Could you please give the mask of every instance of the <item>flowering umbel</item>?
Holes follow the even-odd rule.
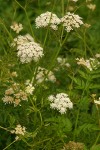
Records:
[[[15,22],[10,26],[11,28],[11,29],[17,33],[19,33],[23,28],[22,24],[21,23],[17,23]]]
[[[35,88],[32,84],[33,83],[29,80],[26,80],[25,86],[26,84],[25,92],[30,95],[32,95]]]
[[[18,37],[14,39],[14,42],[10,45],[14,47],[15,46],[17,46],[17,55],[19,58],[22,64],[23,63],[28,63],[32,61],[33,59],[35,62],[39,61],[40,58],[44,55],[43,52],[43,48],[39,45],[41,44],[36,43],[32,37],[28,34],[27,34],[23,36],[19,35]]]
[[[54,29],[52,30],[57,30],[58,29],[58,25],[59,25],[61,21],[57,16],[57,15],[50,12],[45,12],[47,13],[44,13],[37,17],[35,21],[36,24],[36,28],[44,27],[48,27],[46,26],[50,25],[50,28]]]
[[[100,96],[98,100],[94,99],[94,102],[96,105],[100,105]]]
[[[85,146],[84,143],[77,142],[71,141],[70,141],[66,144],[65,144],[63,149],[61,150],[84,150]]]
[[[5,91],[5,95],[2,99],[5,104],[14,104],[14,107],[19,106],[17,105],[21,106],[20,102],[21,104],[21,101],[27,101],[28,100],[27,93],[23,91],[18,83],[14,83],[10,86],[12,87],[10,87]]]
[[[15,139],[18,140],[20,135],[24,136],[26,131],[26,129],[23,125],[23,127],[19,124],[14,128],[16,129],[12,130],[11,131],[12,134],[16,134],[16,135]]]
[[[84,59],[83,57],[81,58],[76,58],[77,62],[78,65],[82,65],[86,67],[91,71],[95,70],[99,67],[97,66],[100,66],[100,62],[96,59],[92,58],[88,59]]]
[[[63,26],[64,26],[66,31],[69,32],[75,28],[79,28],[81,24],[82,26],[83,23],[82,18],[80,16],[76,15],[73,13],[67,12],[67,14],[63,17],[61,19],[62,24],[63,22]]]
[[[73,104],[70,100],[70,99],[67,94],[63,93],[60,93],[56,95],[57,96],[51,95],[49,96],[48,99],[51,103],[50,102],[50,106],[52,109],[56,109],[62,114],[66,113],[67,109],[67,108],[72,109],[73,108]]]
[[[56,79],[52,71],[47,72],[49,71],[48,70],[44,68],[40,67],[39,66],[37,72],[36,76],[36,80],[38,84],[44,81],[44,79],[47,81],[55,82],[56,80]]]

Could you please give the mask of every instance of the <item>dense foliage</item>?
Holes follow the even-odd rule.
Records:
[[[76,150],[100,150],[100,20],[100,4],[99,0],[32,0],[0,0],[0,91],[0,150]]]

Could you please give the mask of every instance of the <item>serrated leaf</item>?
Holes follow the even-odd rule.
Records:
[[[96,74],[98,75],[92,75],[91,77],[92,79],[99,78],[100,78],[100,74]]]
[[[75,87],[79,89],[84,89],[85,87],[85,82],[82,80],[78,78],[75,78],[71,76],[68,76],[79,86]]]
[[[49,118],[45,120],[46,122],[53,123],[55,127],[55,129],[63,130],[64,132],[67,131],[65,132],[70,131],[71,131],[72,127],[72,124],[70,120],[69,119],[62,116],[60,116],[56,118],[55,117]]]
[[[100,131],[100,129],[97,125],[93,124],[88,124],[86,123],[78,127],[76,131],[76,135],[78,135],[82,132],[84,132],[86,134],[93,131]]]
[[[78,71],[82,78],[83,77],[84,79],[91,80],[91,76],[80,70],[78,70]]]

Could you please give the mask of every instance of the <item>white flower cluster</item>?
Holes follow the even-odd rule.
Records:
[[[84,150],[85,145],[84,144],[84,143],[77,142],[71,141],[67,142],[69,143],[64,144],[64,145],[63,149],[60,150]]]
[[[26,84],[25,82],[26,85],[25,92],[28,94],[32,95],[35,88],[30,81],[31,80],[26,80]]]
[[[100,58],[100,53],[98,53],[94,56],[97,58]]]
[[[13,134],[14,134],[18,135],[14,138],[17,140],[19,139],[19,135],[20,135],[24,136],[26,132],[26,128],[24,126],[22,127],[19,123],[14,130],[11,130],[12,135]]]
[[[98,100],[94,100],[94,102],[96,105],[100,105],[100,96]]]
[[[87,23],[85,23],[84,26],[85,28],[89,28],[91,25]]]
[[[91,3],[89,4],[87,4],[87,6],[90,10],[94,11],[96,9],[96,5]]]
[[[23,28],[22,24],[19,23],[19,24],[15,22],[10,26],[11,28],[11,29],[17,33],[19,33]]]
[[[82,65],[86,67],[91,71],[93,71],[93,69],[97,69],[100,64],[100,62],[97,60],[93,58],[87,59],[86,60],[83,58],[76,58],[77,62],[78,65]]]
[[[27,34],[23,36],[21,35],[19,35],[15,38],[14,39],[13,43],[11,43],[12,48],[13,47],[18,46],[22,44],[24,44],[30,42],[34,42],[34,41],[33,37],[29,34]]]
[[[81,24],[82,26],[83,23],[82,18],[80,16],[76,15],[73,13],[68,12],[65,16],[61,18],[61,22],[63,23],[63,27],[64,26],[66,31],[69,32],[75,28],[79,28]]]
[[[18,83],[14,83],[10,86],[12,87],[10,87],[5,91],[5,95],[2,99],[5,104],[14,104],[14,107],[19,106],[17,105],[21,106],[20,102],[21,104],[21,101],[27,101],[28,100],[27,95],[22,89],[21,91],[20,85]]]
[[[40,83],[43,82],[44,78],[47,81],[55,82],[56,81],[56,79],[52,71],[49,71],[49,73],[48,73],[48,70],[44,68],[40,67],[39,67],[36,76],[37,83]],[[48,74],[48,75],[47,75]]]
[[[28,63],[32,61],[33,59],[36,63],[44,54],[43,53],[43,48],[38,43],[34,42],[34,39],[28,34],[27,34],[24,36],[19,35],[18,37],[14,39],[14,42],[10,45],[14,47],[16,44],[17,48],[17,55],[19,58],[22,64],[23,63]]]
[[[62,114],[66,113],[67,109],[67,108],[72,109],[73,108],[73,104],[70,100],[67,94],[63,93],[60,93],[56,95],[57,96],[51,95],[49,96],[48,99],[51,103],[50,106],[52,109],[56,109]]]
[[[16,71],[15,71],[11,73],[11,77],[17,77],[18,75]]]
[[[58,56],[57,61],[60,66],[63,66],[70,67],[70,65],[67,61],[67,58],[63,58],[59,57]]]
[[[47,13],[44,13],[37,17],[35,21],[37,29],[38,28],[43,27],[47,27],[49,24],[50,26],[53,30],[57,30],[58,28],[57,24],[58,25],[59,25],[61,21],[57,16],[57,15],[50,12],[45,12]]]

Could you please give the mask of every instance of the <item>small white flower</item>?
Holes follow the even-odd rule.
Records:
[[[53,110],[54,109],[57,107],[55,103],[51,103],[50,106]]]
[[[94,4],[88,4],[87,6],[90,10],[94,11],[96,9],[96,5]]]
[[[49,74],[48,71],[48,70],[44,68],[40,67],[39,66],[36,76],[37,83],[40,83],[44,81],[42,80],[46,79],[46,81],[48,81],[55,82],[56,80],[56,79],[52,71],[49,71]],[[47,72],[48,74],[47,76]]]
[[[66,63],[65,66],[69,68],[71,65],[68,63]]]
[[[15,22],[10,26],[11,28],[11,29],[17,33],[19,33],[23,28],[22,24],[19,23],[19,24]]]
[[[17,77],[18,76],[17,71],[16,73],[15,71],[11,73],[12,78],[13,77]]]
[[[14,107],[19,106],[21,106],[21,103],[20,105],[21,101],[27,101],[28,100],[27,95],[27,93],[22,90],[21,89],[20,85],[17,83],[12,83],[11,86],[12,87],[10,87],[5,91],[5,95],[2,99],[5,104],[14,104]]]
[[[83,23],[82,18],[80,16],[76,15],[73,13],[67,12],[67,14],[63,17],[61,19],[62,24],[63,22],[63,26],[64,26],[66,31],[69,32],[75,28],[79,28],[81,24],[82,26]]]
[[[62,107],[61,107],[59,111],[62,115],[63,114],[67,111],[66,108]]]
[[[63,58],[59,57],[58,56],[57,61],[59,65],[59,66],[63,67],[62,66],[68,67],[69,69],[70,65],[68,62],[67,58]]]
[[[93,69],[97,69],[100,64],[100,62],[97,60],[93,58],[87,59],[86,60],[82,57],[83,58],[78,59],[80,58],[76,58],[77,62],[78,65],[82,65],[86,67],[91,71],[93,71]]]
[[[50,102],[53,102],[54,98],[55,99],[53,95],[50,95],[48,98]]]
[[[94,103],[98,105],[100,105],[100,99],[99,101],[95,100],[94,99]]]
[[[2,98],[3,102],[6,104],[12,104],[14,102],[14,98],[12,96],[8,96],[4,95],[6,96]]]
[[[100,58],[100,53],[98,53],[94,56],[97,58]]]
[[[91,25],[87,23],[85,23],[84,26],[85,28],[89,28]]]
[[[100,98],[99,96],[99,100],[94,100],[94,102],[96,105],[100,105]]]
[[[36,43],[32,37],[28,34],[27,34],[23,36],[20,35],[16,38],[15,38],[13,43],[11,45],[12,47],[17,46],[17,55],[19,58],[22,64],[23,63],[28,63],[32,61],[33,59],[35,62],[39,61],[40,58],[43,57],[44,53],[43,55],[43,48],[39,45],[41,44]]]
[[[14,128],[16,129],[12,130],[11,131],[12,134],[16,134],[15,140],[18,140],[19,139],[19,135],[20,135],[24,136],[26,132],[26,129],[23,125],[23,127],[19,124]]]
[[[10,88],[5,91],[5,95],[10,95],[14,94],[14,92],[13,88]]]
[[[59,57],[58,56],[57,61],[58,63],[62,63],[63,62],[63,58]]]
[[[56,79],[52,71],[49,71],[48,77],[48,81],[49,80],[52,82],[56,82]],[[46,72],[47,74],[47,71]]]
[[[67,94],[63,93],[60,93],[56,95],[57,96],[51,95],[49,96],[48,99],[50,102],[50,106],[52,109],[56,109],[62,114],[66,113],[67,109],[67,108],[72,109],[73,108],[73,104],[70,100]]]
[[[34,88],[32,84],[29,84],[26,88],[25,90],[27,94],[28,94],[32,95],[35,88]]]
[[[47,27],[49,24],[50,26],[53,30],[57,30],[58,28],[57,24],[58,25],[59,25],[61,21],[60,20],[56,15],[57,14],[54,14],[50,12],[45,12],[47,13],[44,13],[37,17],[35,21],[37,29],[38,28],[43,27]]]
[[[30,80],[28,80],[30,79],[26,80],[25,85],[29,85],[30,84]]]
[[[32,61],[33,59],[36,63],[43,55],[43,48],[38,44],[34,42],[27,42],[29,43],[22,44],[17,47],[18,52],[17,53],[18,58],[19,57],[21,62],[24,63],[28,63]]]
[[[16,136],[15,139],[16,141],[19,140],[19,136]]]

